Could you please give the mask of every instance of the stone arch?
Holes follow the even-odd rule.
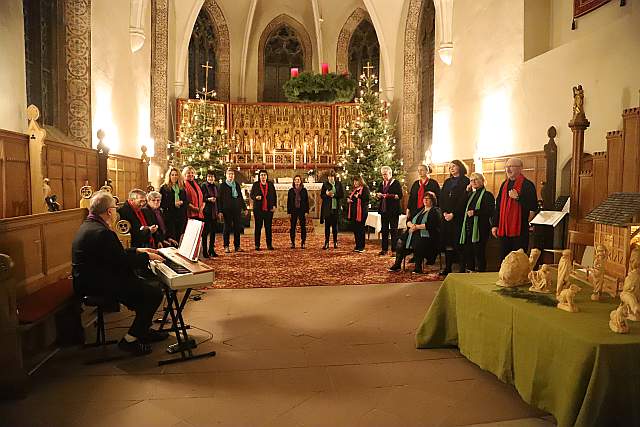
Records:
[[[418,46],[420,42],[419,31],[423,17],[424,3],[431,0],[410,0],[409,4],[405,31],[404,52],[403,93],[401,149],[406,168],[413,168],[423,160],[423,153],[416,149],[418,143],[420,111],[419,82],[420,76],[418,68]]]
[[[205,0],[202,8],[206,11],[215,30],[218,41],[216,52],[216,57],[219,64],[214,71],[217,84],[216,90],[217,94],[217,99],[224,101],[230,101],[230,39],[228,27],[223,13],[219,6],[215,0]]]
[[[339,75],[348,71],[348,61],[349,43],[354,32],[358,26],[363,20],[367,20],[371,22],[371,18],[368,12],[362,8],[356,8],[345,22],[339,34],[336,53],[336,71]],[[357,78],[357,75],[352,77]]]
[[[303,24],[287,14],[281,14],[273,19],[264,29],[260,37],[258,47],[258,94],[257,98],[259,102],[263,100],[264,88],[264,51],[267,40],[282,26],[286,25],[292,29],[296,34],[303,48],[304,70],[312,70],[313,66],[312,45],[310,36]]]

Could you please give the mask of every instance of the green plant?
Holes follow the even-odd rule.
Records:
[[[345,75],[340,75],[333,73],[329,73],[325,75],[308,72],[303,72],[297,77],[291,79],[283,85],[284,94],[290,102],[325,102],[329,103],[338,102],[349,102],[353,99],[357,85],[356,81]]]

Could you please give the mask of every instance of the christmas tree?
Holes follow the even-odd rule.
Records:
[[[215,90],[208,90],[208,71],[213,68],[208,62],[202,66],[205,70],[205,87],[196,94],[198,101],[183,104],[181,131],[179,138],[176,154],[169,145],[170,153],[169,161],[172,165],[176,163],[174,155],[178,154],[180,167],[191,166],[196,170],[196,178],[205,179],[208,170],[213,170],[217,179],[223,178],[229,159],[229,148],[227,142],[227,131],[220,126],[220,119],[217,115],[215,106],[207,101],[207,97],[216,97]]]
[[[348,189],[351,185],[354,177],[360,175],[373,192],[381,181],[380,168],[385,165],[392,168],[395,179],[402,182],[404,173],[402,160],[398,159],[395,146],[394,127],[389,121],[388,113],[390,104],[380,98],[380,94],[375,88],[378,82],[377,77],[371,73],[372,66],[368,65],[359,80],[359,98],[356,98],[358,117],[350,126],[351,138],[351,146],[345,153],[338,165],[343,168],[339,175]]]
[[[215,123],[214,108],[206,102],[186,103],[183,108],[192,110],[189,121],[182,126],[177,151],[181,168],[189,165],[195,168],[197,177],[204,179],[208,170],[214,170],[217,179],[223,178],[227,166],[229,150],[227,142],[227,130],[216,129]]]

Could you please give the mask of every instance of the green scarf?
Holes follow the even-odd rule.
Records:
[[[180,189],[178,183],[176,182],[172,187],[172,189],[174,193],[175,202],[181,201],[180,200]]]
[[[331,206],[332,210],[336,210],[337,208],[337,204],[338,202],[336,196],[336,188],[335,181],[333,184],[329,183],[332,185],[332,192],[334,195],[332,198]]]
[[[426,225],[428,217],[429,212],[431,208],[427,208],[422,217],[417,224],[418,218],[421,214],[422,210],[417,213],[413,218],[411,222],[417,225]],[[411,244],[413,233],[409,231],[406,243],[405,248],[409,249]],[[428,231],[425,226],[425,230],[419,230],[420,235],[424,237],[430,237]]]
[[[468,217],[467,213],[473,196],[470,196],[467,202],[465,210],[464,218],[461,231],[460,242],[461,245],[465,244],[466,238],[466,222]],[[472,236],[472,243],[476,243],[480,240],[479,236],[478,221],[478,216],[474,215],[473,223]],[[481,200],[486,190],[484,186],[477,200],[475,206],[475,210],[480,210]]]

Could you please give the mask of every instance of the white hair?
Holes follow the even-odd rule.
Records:
[[[385,165],[380,168],[381,173],[385,172],[383,171],[388,171],[389,175],[392,175],[393,173],[393,171],[391,167]]]
[[[160,193],[156,191],[150,191],[146,196],[147,200],[156,199],[161,199],[162,196],[161,193]]]

